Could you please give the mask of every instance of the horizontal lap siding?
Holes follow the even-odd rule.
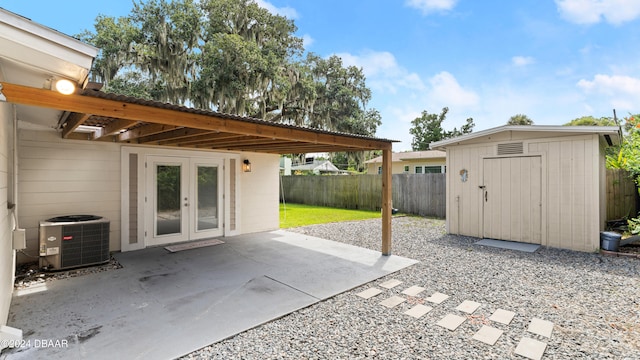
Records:
[[[19,197],[21,226],[27,228],[27,253],[33,255],[37,254],[38,231],[39,221],[58,215],[73,214],[95,214],[109,219],[111,223],[110,242],[110,251],[120,250],[120,146],[110,143],[63,140],[58,133],[50,131],[41,131],[21,130],[19,134]],[[22,257],[21,261],[33,261]]]
[[[7,321],[13,286],[14,264],[14,253],[12,243],[12,223],[11,214],[7,209],[7,204],[10,198],[11,189],[9,187],[10,178],[13,176],[11,172],[11,163],[12,153],[11,148],[13,133],[11,104],[0,102],[0,325],[6,325]]]

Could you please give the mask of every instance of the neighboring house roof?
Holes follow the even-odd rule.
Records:
[[[467,134],[461,136],[432,143],[429,146],[435,149],[445,149],[449,146],[477,143],[492,140],[492,136],[502,135],[500,141],[520,140],[515,134],[526,134],[529,138],[533,135],[537,135],[537,137],[553,137],[575,135],[598,134],[602,136],[609,145],[617,144],[620,140],[620,128],[613,126],[572,126],[550,125],[505,125],[502,126]]]
[[[406,161],[410,160],[433,159],[446,159],[446,152],[438,150],[427,150],[425,151],[401,152],[396,153],[392,153],[392,162]],[[367,161],[364,163],[382,163],[382,156],[380,156]]]
[[[325,161],[321,161],[308,164],[292,166],[291,169],[293,171],[303,171],[324,172],[332,172],[336,173],[341,171],[328,160]]]

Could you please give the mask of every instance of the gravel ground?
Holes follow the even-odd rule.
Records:
[[[445,234],[444,221],[412,217],[393,218],[393,254],[420,260],[418,264],[202,349],[183,357],[189,359],[351,359],[370,358],[393,359],[525,359],[513,352],[523,335],[548,343],[543,359],[640,359],[640,261],[635,258],[612,257],[547,248],[541,248],[534,254],[472,245],[477,239]],[[355,222],[337,223],[296,228],[292,231],[373,249],[380,250],[381,226],[380,219]],[[493,312],[499,308],[515,312],[516,316],[509,326],[491,322],[491,326],[505,331],[493,347],[471,338]],[[463,300],[472,300],[483,304],[468,320],[453,332],[437,326],[436,322],[449,313],[463,314],[454,310]],[[427,314],[417,320],[402,313],[436,291],[452,296]],[[413,285],[427,289],[416,297],[389,310],[378,303]],[[402,284],[370,299],[362,299],[355,294],[378,284],[390,279],[402,280]],[[551,339],[526,332],[530,320],[535,317],[555,323]]]

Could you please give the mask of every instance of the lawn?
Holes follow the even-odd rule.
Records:
[[[286,204],[286,206],[280,203],[280,228],[289,228],[317,224],[346,221],[351,221],[368,219],[381,218],[381,211],[369,211],[331,208],[297,204]]]

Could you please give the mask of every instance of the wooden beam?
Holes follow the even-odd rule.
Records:
[[[92,115],[84,113],[72,113],[67,119],[62,130],[62,138],[68,138],[71,133],[72,133],[81,125]]]
[[[3,90],[8,102],[108,117],[139,121],[171,126],[179,126],[200,129],[279,139],[330,145],[352,146],[356,148],[374,150],[391,148],[391,141],[354,136],[327,133],[293,127],[273,125],[266,123],[258,123],[244,119],[237,119],[218,116],[214,114],[195,113],[178,109],[147,105],[77,94],[65,95],[49,90],[29,87],[3,82]]]
[[[118,133],[122,130],[130,127],[138,123],[138,121],[130,120],[115,119],[108,125],[104,127],[102,133],[100,137],[110,136]]]
[[[131,142],[136,140],[139,138],[156,134],[180,128],[183,127],[157,124],[150,124],[133,129],[129,130],[118,135],[118,142]]]
[[[391,149],[383,149],[382,164],[382,243],[382,254],[386,256],[391,255],[391,240],[392,218],[392,153]]]
[[[217,141],[225,141],[229,139],[236,139],[245,137],[245,135],[232,134],[228,133],[221,133],[213,132],[202,130],[194,130],[197,131],[204,131],[204,133],[200,135],[188,137],[180,138],[167,139],[166,141],[159,141],[158,144],[161,145],[174,145],[181,146],[192,145],[196,146],[207,143],[214,143]]]
[[[195,129],[185,128],[175,128],[165,132],[161,132],[138,138],[138,143],[155,143],[162,144],[167,143],[171,146],[171,142],[175,141],[176,142],[183,139],[191,138],[195,136],[206,134],[211,134],[216,133],[206,130]]]

